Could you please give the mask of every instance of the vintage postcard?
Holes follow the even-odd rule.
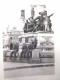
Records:
[[[55,51],[54,34],[55,34],[54,29],[54,23],[53,25],[54,19],[54,11],[50,6],[45,3],[39,3],[39,0],[37,5],[37,1],[33,3],[32,1],[30,2],[29,2],[26,0],[26,4],[25,1],[21,1],[21,4],[20,2],[19,4],[20,1],[14,1],[14,5],[12,1],[11,1],[9,5],[9,1],[6,7],[6,11],[5,13],[7,17],[6,22],[3,26],[5,25],[4,29],[3,30],[3,58],[4,74],[4,79],[7,80],[17,80],[18,76],[20,78],[24,77],[41,76],[42,76],[42,79],[40,80],[43,80],[46,75],[46,79],[44,80],[48,80],[50,77],[50,80],[51,80],[51,76],[54,80],[55,72]]]

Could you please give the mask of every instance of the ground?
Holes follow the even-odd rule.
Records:
[[[18,77],[27,77],[30,76],[31,77],[31,76],[41,76],[41,75],[48,75],[49,76],[49,75],[54,75],[55,72],[54,71],[55,71],[54,66],[51,66],[51,65],[50,66],[38,66],[38,67],[32,67],[32,66],[37,66],[37,65],[49,65],[49,63],[44,63],[44,64],[27,64],[27,63],[12,63],[12,62],[8,63],[8,62],[4,62],[4,77],[5,77],[5,79],[14,78],[16,77],[18,78]],[[30,66],[26,68],[26,66]],[[24,65],[25,67],[23,67]],[[22,67],[23,67],[23,68]]]

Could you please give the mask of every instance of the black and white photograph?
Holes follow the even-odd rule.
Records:
[[[18,77],[36,76],[45,75],[55,75],[55,59],[54,42],[54,29],[52,21],[51,17],[52,18],[54,17],[54,13],[53,12],[49,14],[48,15],[48,11],[47,8],[45,4],[40,5],[39,3],[39,5],[35,4],[36,5],[28,5],[28,10],[27,7],[23,8],[24,9],[20,8],[20,9],[18,17],[19,21],[17,22],[20,22],[17,27],[16,25],[11,26],[11,24],[6,27],[3,33],[3,57],[4,73],[4,78],[6,79]]]

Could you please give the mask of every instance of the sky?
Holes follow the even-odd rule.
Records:
[[[17,27],[18,30],[22,31],[23,27],[22,28],[23,25],[21,19],[20,20],[21,12],[20,12],[23,8],[25,11],[26,20],[28,17],[29,19],[31,12],[30,14],[31,10],[31,5],[46,5],[46,8],[48,12],[48,15],[52,14],[53,12],[54,14],[54,7],[52,7],[53,5],[49,3],[52,3],[48,1],[48,2],[47,4],[47,0],[43,0],[42,2],[42,0],[38,1],[40,0],[35,0],[35,3],[34,0],[30,1],[32,0],[1,0],[0,7],[1,5],[0,9],[1,7],[0,12],[0,16],[1,20],[0,27],[2,27],[3,32],[7,30],[6,29],[9,25],[9,29],[12,29],[12,27]],[[39,7],[37,8],[35,8],[36,13],[35,11],[37,17],[39,10],[39,8],[41,12],[42,9]],[[53,18],[54,20],[54,16],[51,17],[52,23],[54,22]],[[54,24],[53,23],[53,25],[54,25]],[[53,28],[54,28],[54,27],[53,26]]]

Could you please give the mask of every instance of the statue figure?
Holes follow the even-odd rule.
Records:
[[[33,31],[38,31],[39,30],[43,31],[44,30],[44,26],[43,22],[45,18],[44,18],[42,13],[39,13],[39,16],[38,16],[34,19],[36,23],[36,26],[35,26]]]
[[[50,18],[50,17],[54,15],[52,14],[48,16],[48,20],[49,32],[53,31],[52,30],[52,29],[51,26],[52,28],[52,24]]]
[[[31,17],[27,20],[26,21],[26,22],[24,26],[24,32],[33,32],[33,27],[34,29],[35,23],[33,17]]]
[[[28,27],[28,23],[29,23],[27,19],[26,22],[24,26],[24,29],[23,29],[26,34]]]
[[[38,31],[39,30],[44,31],[47,32],[45,31],[51,32],[52,28],[51,30],[52,24],[50,18],[53,14],[52,14],[48,16],[47,15],[47,11],[43,11],[45,12],[40,12],[38,17],[35,18],[36,24],[36,26],[35,26],[33,31]]]
[[[47,15],[47,11],[43,11],[45,12],[39,12],[39,16],[37,16],[34,20],[33,17],[31,17],[27,20],[26,21],[25,25],[24,26],[24,30],[25,34],[27,32],[35,32],[41,30],[39,31],[51,32],[52,30],[51,26],[52,28],[52,24],[50,18],[53,14],[52,14],[48,16]]]

